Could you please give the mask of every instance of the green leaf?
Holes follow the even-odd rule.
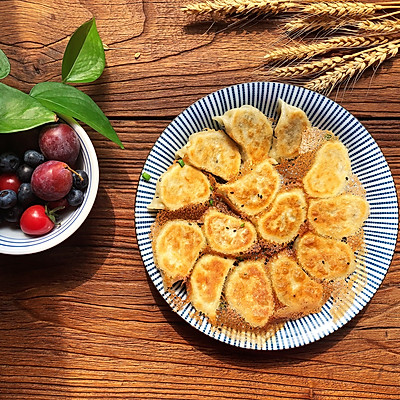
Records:
[[[2,79],[6,77],[10,72],[10,64],[4,52],[0,49],[0,79]]]
[[[72,82],[77,83],[92,82],[99,78],[105,67],[105,54],[102,42],[96,27],[95,19],[92,19],[79,27],[71,37],[64,53],[62,65],[62,78],[63,82]]]
[[[0,83],[0,133],[8,133],[21,131],[30,129],[43,124],[57,121],[57,116],[52,112],[46,108],[39,102],[33,98],[19,90]]]
[[[106,116],[92,99],[87,95],[76,88],[62,83],[52,82],[44,82],[38,84],[32,88],[30,95],[36,99],[44,106],[57,113],[66,115],[77,119],[85,123],[101,134],[111,140],[122,148],[124,148],[121,142]]]

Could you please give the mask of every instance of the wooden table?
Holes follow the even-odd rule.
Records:
[[[30,256],[0,256],[0,399],[218,399],[400,399],[400,255],[398,247],[385,280],[372,300],[359,315],[338,331],[319,341],[293,350],[270,352],[244,350],[225,345],[195,330],[172,311],[154,287],[144,268],[135,239],[134,214],[135,191],[143,163],[156,139],[173,118],[197,99],[222,87],[255,79],[255,72],[265,51],[274,45],[277,33],[268,21],[222,31],[220,26],[193,24],[179,10],[184,1],[96,0],[2,0],[0,4],[0,46],[11,59],[12,73],[4,82],[27,92],[37,81],[60,80],[62,55],[70,34],[81,24],[95,15],[101,37],[109,49],[106,53],[107,67],[102,77],[94,84],[80,85],[81,89],[93,97],[110,119],[126,147],[124,151],[89,129],[100,162],[101,180],[97,201],[87,221],[74,235],[56,248]],[[381,67],[376,74],[368,73],[355,86],[330,96],[360,119],[380,146],[391,168],[398,190],[400,186],[400,60],[396,58]]]

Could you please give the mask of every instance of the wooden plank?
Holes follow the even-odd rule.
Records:
[[[256,80],[270,80],[259,72],[265,51],[288,40],[279,35],[276,24],[269,20],[254,22],[227,29],[222,25],[212,25],[208,23],[194,24],[192,19],[180,12],[180,7],[188,1],[148,2],[138,0],[111,2],[104,0],[89,2],[54,0],[51,7],[46,0],[30,2],[18,0],[2,0],[2,18],[9,23],[0,25],[0,45],[11,59],[12,73],[4,82],[28,92],[36,82],[51,80],[60,80],[62,56],[69,36],[81,23],[95,15],[103,41],[111,49],[107,51],[107,68],[103,76],[95,84],[79,85],[83,90],[94,98],[107,115],[115,117],[155,117],[176,115],[193,102],[213,91],[229,85]],[[400,104],[396,82],[400,81],[400,64],[396,58],[387,62],[376,72],[368,72],[357,84],[348,86],[347,90],[331,94],[332,98],[359,117],[397,118],[400,110]],[[141,53],[140,58],[135,58],[134,53]]]
[[[194,329],[173,312],[154,287],[143,266],[135,237],[134,206],[137,183],[146,157],[161,132],[176,115],[199,98],[213,91],[232,84],[268,78],[258,73],[265,51],[280,44],[276,25],[267,20],[227,29],[221,25],[195,24],[178,10],[188,1],[99,0],[93,1],[69,0],[1,0],[0,46],[11,59],[12,73],[4,82],[28,92],[36,82],[60,79],[62,55],[70,35],[81,23],[95,16],[101,37],[107,46],[107,69],[95,84],[77,85],[96,100],[109,117],[127,148],[123,151],[89,129],[99,158],[101,177],[98,198],[86,222],[73,236],[57,247],[40,254],[17,257],[0,255],[0,399],[5,399],[179,399],[256,399],[267,398],[296,399],[400,399],[400,344],[400,248],[398,244],[389,270],[382,284],[368,305],[343,328],[319,341],[300,348],[277,352],[246,351],[219,342]],[[331,96],[360,119],[380,146],[388,162],[400,195],[399,110],[398,84],[400,73],[399,58],[394,58],[376,72],[367,73],[355,86]]]
[[[315,343],[292,350],[276,352],[259,352],[235,348],[212,339],[191,327],[169,308],[148,277],[141,260],[135,238],[133,212],[136,187],[144,161],[153,144],[170,120],[114,120],[113,124],[127,148],[122,150],[89,129],[99,158],[101,174],[100,189],[94,208],[84,225],[69,239],[55,248],[40,254],[16,257],[0,255],[0,395],[1,399],[118,399],[178,399],[244,399],[267,398],[298,399],[398,399],[400,395],[399,377],[400,313],[400,248],[399,244],[390,268],[383,283],[369,304],[352,320],[336,332]],[[388,161],[399,189],[400,185],[400,155],[397,149],[395,120],[384,121],[364,120],[364,124],[377,141]]]

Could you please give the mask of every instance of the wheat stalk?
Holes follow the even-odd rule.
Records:
[[[400,12],[400,1],[395,1],[383,3],[365,3],[358,0],[354,1],[348,0],[337,1],[331,0],[322,1],[308,0],[204,0],[203,2],[185,5],[181,10],[189,14],[211,17],[215,20],[233,18],[246,18],[250,16],[275,15],[281,13],[296,12],[298,17],[287,22],[284,26],[287,33],[301,35],[316,31],[331,32],[341,29],[349,30],[354,29],[362,33],[358,36],[341,36],[316,43],[304,44],[277,49],[267,53],[264,58],[265,62],[307,59],[339,49],[372,47],[359,52],[342,56],[335,56],[316,61],[304,62],[296,66],[287,66],[274,69],[269,73],[276,77],[287,78],[297,78],[320,75],[307,83],[305,87],[312,90],[331,92],[334,87],[347,79],[358,78],[365,70],[373,65],[378,66],[386,60],[393,57],[398,53],[400,46],[400,39],[393,40],[394,35],[400,32],[400,21],[388,19],[388,16],[393,16]],[[389,14],[381,13],[385,10],[392,10]]]
[[[373,65],[378,66],[387,59],[394,57],[398,52],[400,45],[400,39],[390,42],[385,45],[372,48],[359,53],[353,56],[354,59],[339,65],[331,71],[327,71],[324,75],[312,80],[304,85],[305,88],[319,92],[326,92],[328,95],[333,89],[333,88],[345,80],[353,78],[357,73],[359,77],[365,70]]]
[[[389,38],[382,36],[371,37],[357,36],[341,36],[315,43],[301,44],[284,47],[268,52],[264,57],[266,63],[283,60],[287,61],[296,60],[304,58],[311,58],[317,55],[323,54],[338,49],[357,48],[373,46],[389,42]]]
[[[209,15],[216,19],[227,17],[240,16],[247,16],[251,14],[256,14],[263,15],[270,14],[272,15],[289,11],[298,6],[298,3],[285,1],[286,0],[221,0],[207,1],[209,0],[199,3],[189,4],[183,7],[181,10],[190,14],[199,15]]]

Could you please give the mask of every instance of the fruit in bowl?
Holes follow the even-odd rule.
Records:
[[[51,124],[44,127],[41,131],[39,139],[39,146],[43,155],[49,160],[56,160],[66,162],[69,166],[73,166],[77,159],[80,151],[80,145],[79,140],[74,130],[69,125],[62,123]]]
[[[56,211],[62,211],[66,206],[60,206],[49,210],[48,202],[60,201],[65,198],[70,206],[78,207],[83,203],[84,195],[82,184],[84,180],[83,173],[87,181],[87,174],[82,170],[81,175],[69,166],[74,165],[80,153],[80,142],[77,134],[70,126],[64,123],[59,123],[44,126],[40,131],[39,142],[41,153],[32,149],[25,151],[21,160],[16,153],[8,152],[0,154],[0,207],[3,211],[4,219],[11,223],[19,223],[21,229],[24,233],[32,235],[41,235],[49,232],[55,225],[57,216]],[[20,165],[25,172],[30,167],[30,178],[22,176],[27,182],[21,183],[17,173]],[[31,224],[32,221],[43,221],[43,224]],[[45,224],[45,230],[41,225]]]
[[[2,135],[0,141],[0,253],[9,254],[29,254],[47,249],[63,241],[78,229],[89,213],[96,197],[99,180],[98,160],[92,142],[82,127],[70,118],[63,116],[64,122],[43,126],[31,131]],[[59,138],[65,138],[65,131],[69,139],[73,136],[73,146],[68,145],[70,150],[57,153],[57,149],[63,146],[62,141],[47,141],[43,145],[41,139],[51,131],[53,136],[59,128],[61,133]],[[65,160],[70,161],[71,165],[67,164]]]

